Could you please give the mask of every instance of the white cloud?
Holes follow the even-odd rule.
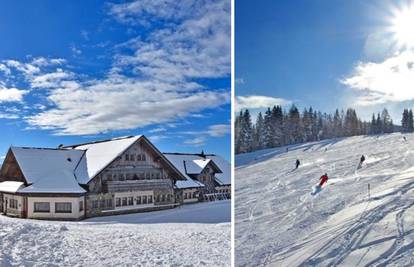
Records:
[[[201,143],[205,143],[208,137],[221,137],[226,135],[230,133],[232,127],[228,124],[217,124],[215,125],[210,125],[207,130],[201,131],[192,131],[178,132],[178,134],[189,135],[193,136],[196,138],[194,139],[189,139],[187,143],[191,144],[191,140],[193,140],[197,139],[198,141],[194,142],[199,146]]]
[[[4,113],[0,112],[0,119],[17,119],[20,117],[16,114]]]
[[[76,89],[54,89],[48,98],[56,107],[27,118],[30,124],[45,129],[55,129],[60,134],[92,134],[114,130],[129,129],[171,121],[186,116],[192,112],[198,112],[204,109],[217,107],[229,101],[230,97],[228,91],[200,91],[180,92],[174,91],[172,85],[153,82],[147,82],[137,81],[123,77],[119,80],[110,79],[89,84]]]
[[[116,130],[125,130],[163,123],[169,127],[185,117],[201,113],[207,109],[216,108],[230,102],[230,89],[208,89],[196,81],[201,78],[229,78],[230,72],[230,1],[187,1],[183,2],[154,0],[111,5],[111,13],[119,22],[136,25],[142,23],[149,27],[156,26],[143,36],[136,36],[111,50],[113,61],[109,71],[99,79],[68,71],[69,66],[65,66],[66,61],[55,59],[54,64],[46,58],[36,58],[26,63],[10,60],[2,62],[9,68],[15,69],[23,73],[31,89],[49,89],[36,91],[37,94],[45,97],[47,101],[42,109],[34,109],[37,113],[24,116],[30,127],[52,130],[58,135],[76,135],[95,134]],[[75,56],[83,53],[73,44],[70,48]],[[220,134],[220,129],[211,129],[212,134]],[[162,24],[157,18],[162,18]]]
[[[236,111],[239,111],[243,109],[255,109],[271,107],[275,105],[287,105],[292,103],[292,101],[281,98],[270,97],[268,96],[251,95],[249,96],[238,96],[236,97],[235,108]]]
[[[38,75],[37,75],[31,79],[31,87],[34,88],[54,88],[63,87],[65,86],[64,81],[69,79],[73,77],[73,74],[69,72],[63,71],[63,70],[59,68],[54,72]]]
[[[5,65],[0,63],[0,71],[7,75],[10,75],[11,73],[10,69]]]
[[[5,102],[20,102],[23,100],[23,96],[29,92],[26,90],[22,90],[15,88],[10,88],[0,87],[0,103]]]
[[[32,65],[40,66],[45,67],[43,66],[61,65],[67,62],[65,61],[67,60],[60,58],[54,58],[36,57],[38,58],[34,58],[31,62]]]
[[[14,68],[19,71],[29,76],[39,72],[40,71],[39,67],[33,64],[29,63],[22,63],[18,61],[14,60],[4,60],[6,61],[2,61],[10,68]]]
[[[197,147],[204,146],[206,141],[206,137],[202,136],[200,136],[198,137],[184,141],[184,144]]]
[[[393,56],[392,56],[378,63],[372,62],[361,62],[355,67],[352,75],[340,81],[346,85],[357,93],[357,97],[356,104],[363,106],[381,104],[387,102],[398,102],[412,100],[414,99],[414,92],[413,88],[414,82],[414,51],[406,51]]]
[[[226,124],[219,124],[215,125],[211,125],[208,130],[208,134],[213,137],[220,137],[225,135],[229,133],[230,133],[231,128],[230,125]]]
[[[212,1],[138,1],[126,4],[114,5],[110,11],[121,21],[139,23],[140,20],[145,19],[147,24],[152,22],[146,15],[150,15],[168,20],[164,29],[154,30],[146,39],[134,38],[124,44],[135,52],[131,55],[120,55],[116,56],[118,66],[132,66],[135,72],[153,78],[165,81],[174,82],[194,78],[212,78],[230,75],[230,58],[231,54],[230,43],[230,1]]]
[[[164,127],[157,127],[159,128],[155,128],[149,131],[150,133],[154,133],[165,132],[167,129]]]

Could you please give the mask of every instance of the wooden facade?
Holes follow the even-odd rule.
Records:
[[[178,188],[175,183],[180,180],[187,180],[186,176],[143,136],[136,138],[122,153],[118,154],[93,177],[89,177],[89,181],[78,185],[86,191],[77,194],[52,192],[42,193],[17,192],[13,193],[0,192],[0,212],[8,215],[26,218],[55,219],[81,219],[89,217],[136,212],[140,212],[173,208],[181,204],[209,200],[205,196],[217,193],[217,185],[215,174],[220,171],[212,161],[198,174],[191,175],[193,179],[201,182],[205,186],[199,187]],[[25,188],[29,185],[13,152],[10,148],[1,168],[0,182],[7,181],[22,182]],[[50,203],[50,211],[44,212],[35,211],[34,205],[44,202]],[[70,214],[54,212],[58,205],[70,207]],[[78,146],[64,147],[52,150],[61,151],[77,149]]]

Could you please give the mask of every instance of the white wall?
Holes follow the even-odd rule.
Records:
[[[8,216],[9,215],[16,215],[20,217],[22,213],[23,209],[23,198],[24,197],[15,195],[7,194],[3,194],[4,196],[4,203],[2,204],[6,205],[6,199],[7,201],[7,207],[6,207]],[[17,206],[18,204],[17,209],[11,209],[10,206],[10,199],[14,199],[18,201]]]
[[[79,207],[80,201],[83,201],[83,206],[85,202],[84,196],[80,197],[28,197],[28,218],[48,218],[71,219],[77,219],[83,216],[85,211],[83,207],[83,211],[79,211]],[[72,213],[55,213],[55,202],[68,202],[72,203]],[[34,212],[34,202],[50,202],[50,213],[38,212]]]

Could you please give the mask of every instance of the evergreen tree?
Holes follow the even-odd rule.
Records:
[[[240,129],[239,152],[242,153],[248,152],[252,151],[253,147],[253,130],[250,113],[249,112],[247,108],[244,112],[240,121]]]
[[[271,121],[272,127],[274,131],[273,136],[273,144],[276,146],[281,146],[284,144],[283,127],[283,111],[281,106],[274,106],[271,113]]]
[[[292,105],[289,111],[288,120],[287,130],[288,132],[288,139],[290,144],[293,144],[298,143],[303,141],[302,135],[302,131],[301,120],[299,111],[295,105]]]
[[[259,113],[256,120],[255,129],[255,142],[254,149],[258,149],[259,150],[265,148],[265,142],[264,135],[265,137],[264,131],[265,127],[264,123],[264,119],[261,112],[259,112]]]
[[[377,114],[376,125],[376,134],[380,134],[384,132],[382,130],[383,128],[382,121],[380,115],[380,113]]]
[[[374,112],[372,116],[370,131],[370,134],[376,134],[378,130],[377,131],[377,126],[376,121],[377,123]]]
[[[243,117],[243,113],[241,110],[240,113],[236,116],[235,121],[234,131],[235,133],[235,153],[238,154],[240,153],[241,141],[240,137],[241,131],[241,121]]]
[[[271,148],[275,147],[273,134],[274,134],[275,131],[273,127],[272,118],[272,113],[269,107],[265,113],[264,120],[264,128],[263,133],[264,147],[267,148]]]
[[[402,132],[408,132],[408,109],[404,109],[402,116],[401,124],[402,128]]]
[[[408,132],[413,132],[414,130],[414,128],[413,113],[411,109],[408,111],[408,115],[407,128]]]

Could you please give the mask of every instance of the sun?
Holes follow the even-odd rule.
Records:
[[[414,5],[410,4],[403,7],[398,8],[393,11],[393,15],[391,19],[391,24],[389,29],[398,45],[398,46],[408,48],[414,48]]]

